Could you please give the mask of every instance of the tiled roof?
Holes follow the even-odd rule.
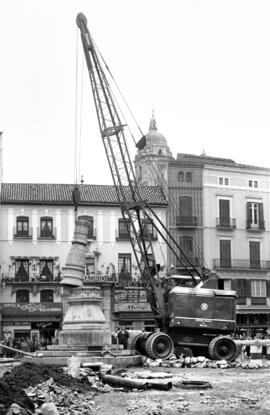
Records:
[[[14,183],[2,183],[1,194],[1,204],[58,204],[73,205],[72,192],[75,186],[71,184],[48,184]],[[115,187],[111,185],[93,185],[81,184],[78,185],[80,192],[80,204],[85,205],[118,205]],[[167,204],[166,200],[160,188],[151,186],[147,187],[142,187],[142,193],[143,199],[153,206],[158,205],[166,206]],[[130,192],[128,188],[125,188],[128,196]]]

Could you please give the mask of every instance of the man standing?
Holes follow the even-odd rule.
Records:
[[[117,336],[118,338],[118,344],[122,344],[124,349],[127,349],[129,334],[127,330],[126,331],[125,326],[122,326],[120,331],[119,331]]]

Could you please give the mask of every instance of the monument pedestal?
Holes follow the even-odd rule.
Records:
[[[100,296],[100,287],[81,287],[77,288],[74,288],[71,295],[67,299],[68,309],[63,321],[63,329],[58,336],[58,345],[68,345],[72,346],[76,345],[81,346],[86,346],[88,350],[99,350],[105,345],[111,345],[111,336],[109,328],[106,323],[105,317],[101,308],[102,297]]]

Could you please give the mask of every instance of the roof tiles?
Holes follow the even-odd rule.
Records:
[[[24,183],[2,183],[1,194],[1,204],[58,204],[73,205],[72,192],[75,186],[71,184],[46,184]],[[80,192],[80,204],[87,205],[118,205],[116,191],[113,185],[95,185],[82,184],[78,185]],[[158,187],[151,186],[142,188],[142,198],[152,205],[161,205],[166,206],[167,204],[166,200],[160,188]],[[130,190],[126,186],[125,190],[130,199]]]

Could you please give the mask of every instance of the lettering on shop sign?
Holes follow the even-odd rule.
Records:
[[[1,303],[0,306],[0,311],[2,311],[2,313],[9,314],[14,314],[20,312],[20,311],[27,314],[36,313],[62,313],[62,303],[54,303],[50,304],[42,303]]]
[[[129,303],[117,303],[119,304],[115,304],[114,311],[116,312],[120,312],[124,311],[129,312],[150,312],[151,310],[149,303],[135,303],[131,304]]]
[[[116,303],[121,302],[142,302],[146,303],[147,302],[146,291],[141,289],[128,289],[124,290],[115,290],[114,300]]]

